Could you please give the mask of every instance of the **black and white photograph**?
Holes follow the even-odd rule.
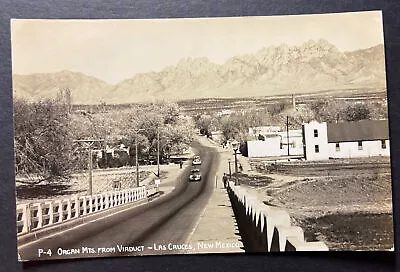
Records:
[[[132,256],[220,253],[240,254],[301,251],[394,251],[389,124],[382,11],[354,12],[298,15],[155,19],[11,19],[12,73],[16,207],[16,233],[19,261]]]

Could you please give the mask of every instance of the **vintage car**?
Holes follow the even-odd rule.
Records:
[[[190,173],[189,180],[190,181],[200,181],[201,179],[201,174],[199,169],[192,169]]]
[[[192,165],[201,165],[202,162],[201,161],[200,156],[196,156],[198,155],[194,156],[192,161]]]

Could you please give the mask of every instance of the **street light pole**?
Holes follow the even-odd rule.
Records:
[[[237,178],[238,171],[237,154],[238,148],[239,150],[239,145],[240,143],[236,141],[234,141],[230,144],[232,144],[232,148],[234,152],[235,158],[235,183],[236,185],[240,184],[238,182],[238,176]]]
[[[237,157],[237,149],[234,149],[235,161],[235,174],[239,173],[238,172],[238,168]]]
[[[231,169],[231,161],[229,158],[228,162],[229,166],[229,174],[230,180],[232,176]]]

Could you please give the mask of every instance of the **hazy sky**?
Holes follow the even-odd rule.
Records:
[[[109,83],[114,84],[139,72],[159,71],[169,65],[175,65],[182,57],[207,57],[213,62],[222,63],[232,56],[249,53],[254,53],[266,46],[285,43],[289,45],[299,45],[309,40],[325,39],[335,45],[339,50],[348,51],[371,47],[383,42],[382,16],[380,11],[344,13],[337,14],[255,17],[139,20],[11,20],[13,73],[22,74],[53,72],[64,70],[80,72],[97,77]]]

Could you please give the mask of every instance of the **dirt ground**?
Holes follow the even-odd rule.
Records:
[[[393,247],[392,193],[391,188],[390,162],[388,158],[369,158],[360,160],[332,160],[325,162],[303,162],[266,163],[259,161],[251,161],[250,164],[253,171],[241,174],[240,182],[257,194],[259,199],[266,204],[281,207],[289,212],[294,224],[302,227],[305,232],[306,240],[312,241],[319,240],[326,242],[330,250],[387,250]]]
[[[74,195],[86,195],[88,190],[88,173],[82,173],[78,174],[73,174],[69,180],[64,180],[59,182],[43,183],[33,185],[16,182],[16,198],[18,204],[37,200],[52,199],[52,200]],[[121,167],[123,168],[105,169],[94,169],[92,176],[92,188],[93,194],[97,194],[105,192],[109,192],[114,190],[114,183],[120,182],[121,186],[120,190],[131,188],[136,186],[136,167]],[[155,166],[150,169],[149,167],[141,167],[146,169],[139,171],[140,185],[145,184],[151,184],[152,180],[152,177],[155,177],[153,173],[157,171]],[[160,171],[160,176],[161,178],[167,173],[167,166],[163,165]]]

